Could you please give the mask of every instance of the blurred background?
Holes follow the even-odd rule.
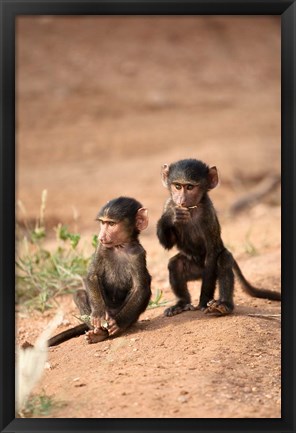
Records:
[[[222,184],[210,194],[221,217],[235,200],[255,187],[268,176],[280,173],[280,18],[275,16],[114,16],[23,16],[17,18],[17,76],[16,80],[17,98],[17,157],[16,166],[17,198],[24,204],[27,220],[34,221],[38,217],[42,190],[47,189],[46,221],[49,228],[61,221],[81,231],[97,231],[94,219],[98,210],[107,200],[121,195],[134,196],[150,210],[150,226],[145,236],[155,235],[155,226],[163,207],[167,194],[160,181],[160,168],[162,164],[189,157],[201,159],[210,165],[217,165]],[[268,206],[280,206],[279,187],[263,199]],[[22,222],[25,212],[18,210],[18,220]]]

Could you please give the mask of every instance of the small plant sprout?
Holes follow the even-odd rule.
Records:
[[[23,410],[20,415],[25,418],[32,417],[49,416],[53,409],[65,406],[65,403],[55,401],[53,397],[46,395],[45,391],[43,390],[42,394],[29,397]]]
[[[155,298],[150,300],[149,303],[147,310],[148,309],[156,308],[164,306],[169,301],[165,300],[161,300],[163,296],[163,291],[158,289],[157,289],[155,294]]]
[[[255,246],[251,241],[250,238],[252,229],[251,226],[246,234],[245,239],[245,250],[249,255],[254,256],[258,254],[258,252]]]
[[[74,234],[69,232],[67,226],[60,224],[57,225],[56,231],[58,240],[60,240],[65,241],[70,240],[71,247],[74,249],[76,248],[80,240],[80,234]]]
[[[80,321],[80,322],[88,324],[90,327],[91,325],[91,321],[90,323],[91,318],[90,315],[82,315],[78,316],[74,315],[74,317]]]

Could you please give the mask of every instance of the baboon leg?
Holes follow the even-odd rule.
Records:
[[[217,276],[219,288],[219,299],[208,302],[208,306],[205,311],[207,313],[212,313],[220,315],[228,314],[232,312],[234,308],[233,298],[234,288],[234,274],[232,269],[233,267],[233,258],[230,252],[225,249],[219,256],[217,262]]]
[[[81,316],[82,315],[90,315],[91,313],[91,307],[89,301],[88,295],[85,289],[79,289],[74,293],[73,298],[74,301],[79,310]]]
[[[180,253],[170,259],[168,266],[169,272],[169,279],[171,287],[174,293],[178,300],[175,305],[166,309],[164,313],[167,316],[172,316],[180,313],[183,311],[192,310],[196,309],[191,305],[191,297],[187,285],[188,281],[196,280],[201,278],[203,269],[199,266],[192,260],[183,254]]]
[[[78,289],[80,290],[77,290],[73,297],[74,301],[78,308],[81,315],[90,315],[91,313],[91,309],[87,292],[83,289]],[[86,341],[90,344],[99,342],[105,340],[109,336],[107,331],[100,328],[94,328],[96,329],[91,329],[86,332],[85,337]]]

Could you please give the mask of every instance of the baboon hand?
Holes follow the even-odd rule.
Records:
[[[101,322],[102,318],[99,315],[92,313],[90,318],[90,322],[93,328],[100,328],[101,326]]]
[[[120,329],[115,320],[106,312],[105,317],[105,321],[106,319],[107,324],[105,328],[106,328],[109,334],[109,336],[113,336],[113,335],[117,334]]]
[[[174,209],[174,213],[173,222],[176,223],[184,223],[188,222],[191,218],[191,215],[189,209],[185,207],[181,207],[181,206],[179,207],[175,207]]]

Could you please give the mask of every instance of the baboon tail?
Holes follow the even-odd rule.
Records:
[[[87,324],[83,323],[60,333],[54,336],[48,340],[48,345],[49,347],[58,345],[72,338],[77,337],[84,334],[89,328]]]
[[[233,261],[233,269],[236,276],[240,282],[244,291],[248,294],[253,297],[269,299],[270,300],[280,301],[281,299],[281,293],[275,291],[264,289],[260,289],[253,286],[247,281],[242,272],[238,264],[234,259]]]

